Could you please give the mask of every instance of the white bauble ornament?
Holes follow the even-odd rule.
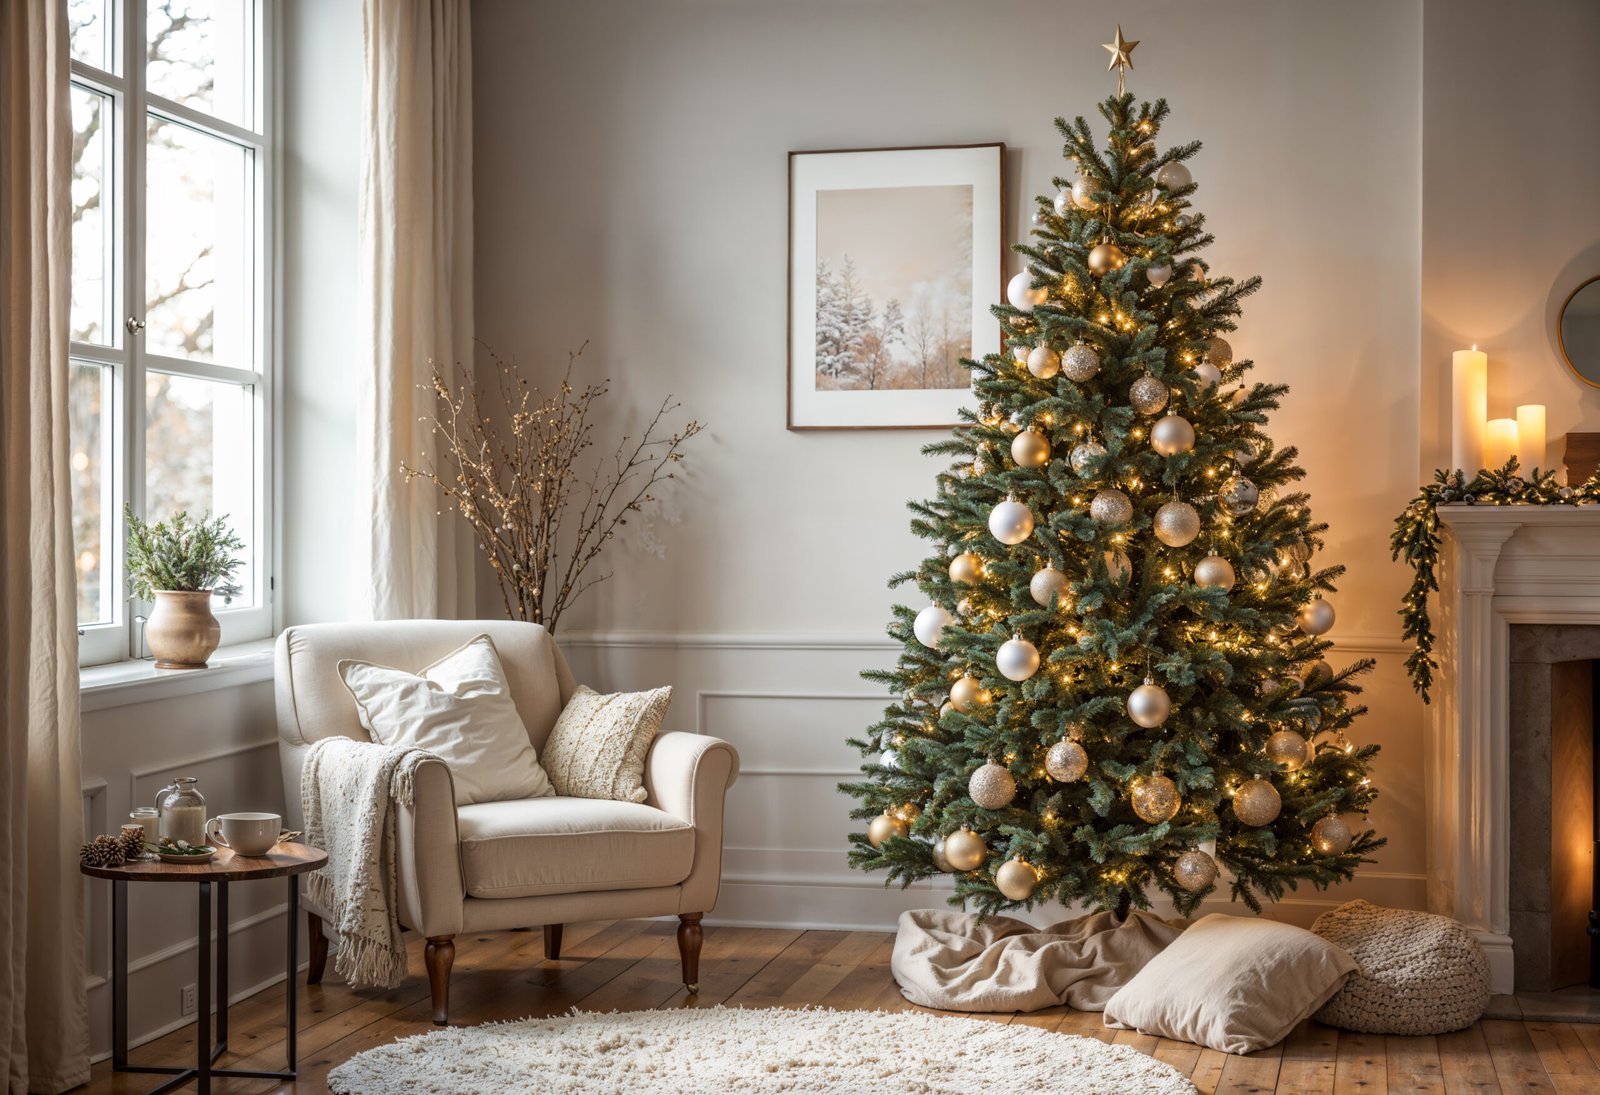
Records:
[[[1135,723],[1144,728],[1153,728],[1161,726],[1168,718],[1171,708],[1170,698],[1163,688],[1155,684],[1150,677],[1146,677],[1145,681],[1131,693],[1127,701],[1127,709],[1130,717]]]
[[[1090,440],[1080,443],[1073,447],[1069,456],[1070,463],[1074,472],[1081,477],[1086,478],[1091,477],[1091,466],[1097,462],[1106,455],[1106,449],[1098,442]]]
[[[1194,569],[1194,580],[1197,585],[1204,588],[1218,588],[1226,592],[1231,590],[1237,581],[1234,569],[1228,560],[1216,555],[1209,555],[1198,562]]]
[[[1264,748],[1267,758],[1287,771],[1294,772],[1305,766],[1311,759],[1311,748],[1306,740],[1299,734],[1290,730],[1279,730],[1270,736]]]
[[[1048,345],[1041,344],[1033,348],[1029,353],[1027,361],[1028,370],[1034,376],[1041,379],[1053,378],[1059,372],[1061,362],[1060,355]]]
[[[969,779],[969,795],[978,807],[991,810],[1003,809],[1011,803],[1016,794],[1016,782],[1010,771],[991,761],[976,769]]]
[[[1159,824],[1169,820],[1176,815],[1181,804],[1181,797],[1174,781],[1162,774],[1136,777],[1132,782],[1130,796],[1134,811],[1141,819],[1151,824]]]
[[[1175,414],[1168,414],[1153,425],[1150,431],[1150,440],[1152,447],[1158,454],[1168,457],[1191,451],[1194,447],[1196,437],[1194,429],[1187,419]]]
[[[1131,576],[1131,562],[1128,556],[1122,550],[1107,550],[1103,556],[1103,561],[1107,571],[1108,577],[1112,583],[1119,586],[1126,582]]]
[[[1040,664],[1040,654],[1036,646],[1019,635],[1015,635],[1011,639],[1002,644],[996,653],[996,666],[1000,673],[1008,679],[1017,682],[1028,680],[1038,671]]]
[[[1127,256],[1114,242],[1103,242],[1090,251],[1087,262],[1090,272],[1097,276],[1104,276],[1121,269],[1126,264]]]
[[[1013,901],[1023,901],[1031,896],[1039,881],[1036,869],[1022,858],[1018,856],[1000,866],[995,875],[996,886],[1005,897]]]
[[[952,623],[953,619],[949,612],[940,605],[933,604],[926,607],[917,614],[913,627],[914,635],[921,644],[929,648],[937,648],[945,628]]]
[[[1069,189],[1060,189],[1054,197],[1052,204],[1057,215],[1065,218],[1073,207],[1073,195]]]
[[[1249,479],[1242,476],[1234,476],[1226,482],[1219,493],[1219,498],[1225,510],[1234,517],[1243,517],[1255,511],[1259,501],[1259,491]]]
[[[1080,341],[1070,346],[1063,358],[1063,371],[1070,380],[1081,383],[1090,380],[1098,373],[1100,366],[1100,358],[1096,350],[1087,343]]]
[[[950,689],[949,702],[954,709],[962,713],[969,713],[977,707],[987,702],[989,698],[978,679],[971,676],[963,676],[955,681]]]
[[[1147,280],[1152,287],[1159,288],[1165,285],[1172,277],[1174,271],[1171,262],[1164,262],[1159,264],[1154,264],[1147,267],[1145,272]]]
[[[1194,367],[1193,371],[1203,390],[1208,392],[1214,389],[1220,382],[1222,378],[1221,371],[1214,365],[1209,362],[1202,362]]]
[[[1230,343],[1225,339],[1220,337],[1214,337],[1207,341],[1206,360],[1221,368],[1227,367],[1234,359],[1233,350]]]
[[[1034,307],[1047,299],[1047,291],[1042,287],[1034,287],[1034,275],[1029,270],[1022,270],[1010,280],[1007,287],[1007,299],[1012,306],[1023,312],[1031,312]]]
[[[1155,182],[1160,186],[1171,192],[1183,189],[1192,183],[1192,175],[1188,167],[1181,162],[1173,161],[1162,166],[1156,173]]]
[[[1344,854],[1353,841],[1353,832],[1345,821],[1336,815],[1329,815],[1315,822],[1310,834],[1313,847],[1321,854],[1330,855]]]
[[[1021,543],[1031,535],[1034,527],[1034,518],[1028,507],[1011,496],[994,507],[988,519],[988,526],[993,536],[1003,544],[1014,545]]]
[[[1079,174],[1072,185],[1071,190],[1071,199],[1081,210],[1092,210],[1096,204],[1094,195],[1099,188],[1094,179],[1084,174]]]
[[[1056,598],[1058,604],[1065,605],[1069,587],[1069,580],[1064,573],[1054,568],[1052,564],[1048,564],[1031,577],[1029,587],[1031,597],[1042,606],[1047,607],[1051,604],[1052,598]]]
[[[1012,348],[1012,353],[1015,361],[1020,365],[1025,365],[1029,354],[1031,352],[1030,348],[1025,345],[1017,345]]]
[[[1114,528],[1124,526],[1131,520],[1133,513],[1132,503],[1126,494],[1119,490],[1110,488],[1098,491],[1090,502],[1090,515],[1095,522],[1104,527]]]
[[[1051,454],[1051,446],[1049,440],[1041,433],[1031,428],[1017,433],[1011,445],[1011,454],[1015,463],[1021,468],[1037,468],[1047,463]]]
[[[909,834],[908,823],[888,809],[882,814],[873,818],[868,827],[868,840],[873,848],[877,848],[892,837],[904,838]]]
[[[1164,383],[1150,375],[1146,374],[1135,381],[1129,388],[1129,399],[1132,406],[1143,415],[1152,416],[1161,412],[1166,406],[1170,397],[1170,391]]]
[[[1198,849],[1192,849],[1180,855],[1174,865],[1173,872],[1175,879],[1182,888],[1191,893],[1198,893],[1208,888],[1216,880],[1218,869],[1215,860],[1207,853]]]
[[[968,551],[956,555],[951,561],[949,568],[949,575],[952,581],[965,584],[977,583],[982,578],[982,559],[974,553]]]
[[[1318,596],[1316,599],[1301,607],[1297,615],[1297,622],[1302,631],[1311,636],[1320,636],[1331,630],[1334,625],[1336,615],[1332,604]]]
[[[1089,757],[1079,742],[1064,738],[1051,747],[1046,758],[1046,771],[1051,778],[1059,782],[1074,782],[1086,775]]]
[[[944,850],[944,841],[935,839],[930,846],[930,857],[933,864],[940,871],[946,873],[952,873],[955,869],[946,856]]]
[[[1243,783],[1234,794],[1232,805],[1235,816],[1244,824],[1257,827],[1267,825],[1279,816],[1282,804],[1280,794],[1271,781],[1257,777]]]
[[[1200,531],[1200,519],[1196,510],[1186,502],[1173,501],[1164,504],[1156,513],[1153,524],[1155,535],[1166,547],[1185,547],[1196,538]]]
[[[966,871],[974,869],[982,864],[987,856],[987,849],[980,837],[969,829],[963,828],[945,837],[943,844],[943,851],[945,859],[954,871]]]
[[[1248,389],[1242,383],[1231,393],[1230,398],[1231,405],[1236,408],[1241,407],[1249,398],[1250,394]]]

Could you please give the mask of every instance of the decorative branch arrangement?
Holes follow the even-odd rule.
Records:
[[[498,378],[501,413],[485,407],[482,388],[466,366],[458,367],[456,387],[435,362],[431,387],[436,400],[432,413],[424,417],[440,440],[439,466],[400,466],[408,483],[417,478],[429,480],[470,525],[496,576],[508,617],[540,623],[553,632],[562,614],[584,592],[612,574],[590,569],[630,514],[639,512],[662,481],[674,478],[686,442],[704,429],[693,419],[671,436],[660,436],[662,420],[681,406],[668,395],[637,437],[622,436],[612,453],[586,475],[583,456],[594,444],[593,406],[609,392],[609,379],[575,388],[572,375],[584,347],[569,355],[568,366],[555,392],[545,395],[527,381],[514,362],[488,350]]]
[[[1403,638],[1415,640],[1415,648],[1405,662],[1415,690],[1431,703],[1430,691],[1438,664],[1433,652],[1435,637],[1428,608],[1428,594],[1438,591],[1437,569],[1440,543],[1438,508],[1442,505],[1589,505],[1600,503],[1600,472],[1579,486],[1562,486],[1553,471],[1536,471],[1527,481],[1517,474],[1518,462],[1513,456],[1502,468],[1479,470],[1469,482],[1461,470],[1437,471],[1434,478],[1396,519],[1391,541],[1391,557],[1404,560],[1413,570],[1413,579],[1399,612],[1404,622]]]
[[[131,596],[150,602],[157,591],[197,592],[208,591],[229,600],[243,591],[234,576],[243,563],[244,541],[228,526],[226,518],[207,515],[195,522],[183,510],[167,521],[148,523],[133,514],[130,506],[125,506],[124,515],[127,526],[127,581]]]

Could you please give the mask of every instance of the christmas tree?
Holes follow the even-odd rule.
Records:
[[[1263,427],[1287,387],[1244,381],[1253,363],[1235,359],[1226,338],[1259,280],[1215,276],[1200,254],[1211,241],[1188,166],[1199,143],[1157,150],[1167,102],[1138,102],[1120,86],[1131,46],[1119,32],[1111,49],[1120,89],[1098,106],[1109,132],[1100,147],[1085,119],[1057,120],[1071,174],[1053,197],[1038,197],[1026,265],[995,309],[1011,353],[969,362],[978,407],[952,435],[923,450],[952,460],[932,500],[913,504],[913,529],[939,552],[891,584],[914,583],[927,600],[896,608],[889,633],[905,645],[895,670],[862,674],[887,685],[896,699],[863,741],[865,780],[843,785],[871,826],[851,837],[850,863],[905,883],[949,871],[961,902],[985,913],[1051,899],[1120,911],[1149,905],[1152,887],[1166,892],[1186,914],[1218,886],[1219,864],[1232,873],[1231,895],[1256,909],[1306,880],[1320,888],[1348,878],[1383,841],[1357,823],[1376,796],[1366,773],[1377,747],[1348,740],[1365,659],[1336,672],[1327,662],[1337,567],[1313,565],[1326,525],[1313,523],[1294,447],[1276,448]]]

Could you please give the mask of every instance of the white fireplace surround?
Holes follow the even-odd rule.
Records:
[[[1435,621],[1439,670],[1432,693],[1426,750],[1427,886],[1429,909],[1461,920],[1476,932],[1490,959],[1493,992],[1513,992],[1514,961],[1509,912],[1510,832],[1508,782],[1510,624],[1600,624],[1600,506],[1467,506],[1457,504],[1438,509],[1443,536]]]

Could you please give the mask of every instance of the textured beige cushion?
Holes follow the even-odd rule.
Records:
[[[1318,1021],[1347,1030],[1402,1035],[1433,1035],[1462,1029],[1480,1019],[1490,1000],[1489,967],[1482,948],[1470,930],[1452,918],[1411,910],[1388,909],[1357,899],[1319,917],[1311,930],[1350,952],[1361,967],[1317,1014]]]
[[[1358,964],[1344,950],[1299,927],[1261,919],[1212,914],[1197,921],[1150,962],[1105,1005],[1104,1025],[1200,1044],[1220,1051],[1242,1054],[1275,1045],[1338,990]]]
[[[479,898],[503,898],[677,885],[689,875],[694,859],[695,833],[692,823],[647,805],[604,800],[551,797],[482,803],[461,807],[457,814],[462,863],[468,895]]]
[[[579,686],[564,708],[545,745],[544,764],[558,795],[643,803],[648,796],[643,786],[644,762],[671,700],[670,686],[644,692],[601,695],[585,686]]]
[[[417,673],[350,659],[339,662],[339,672],[356,703],[361,723],[378,743],[422,748],[440,757],[451,770],[456,804],[547,796],[555,793],[538,759],[512,697],[491,638],[481,634]]]

